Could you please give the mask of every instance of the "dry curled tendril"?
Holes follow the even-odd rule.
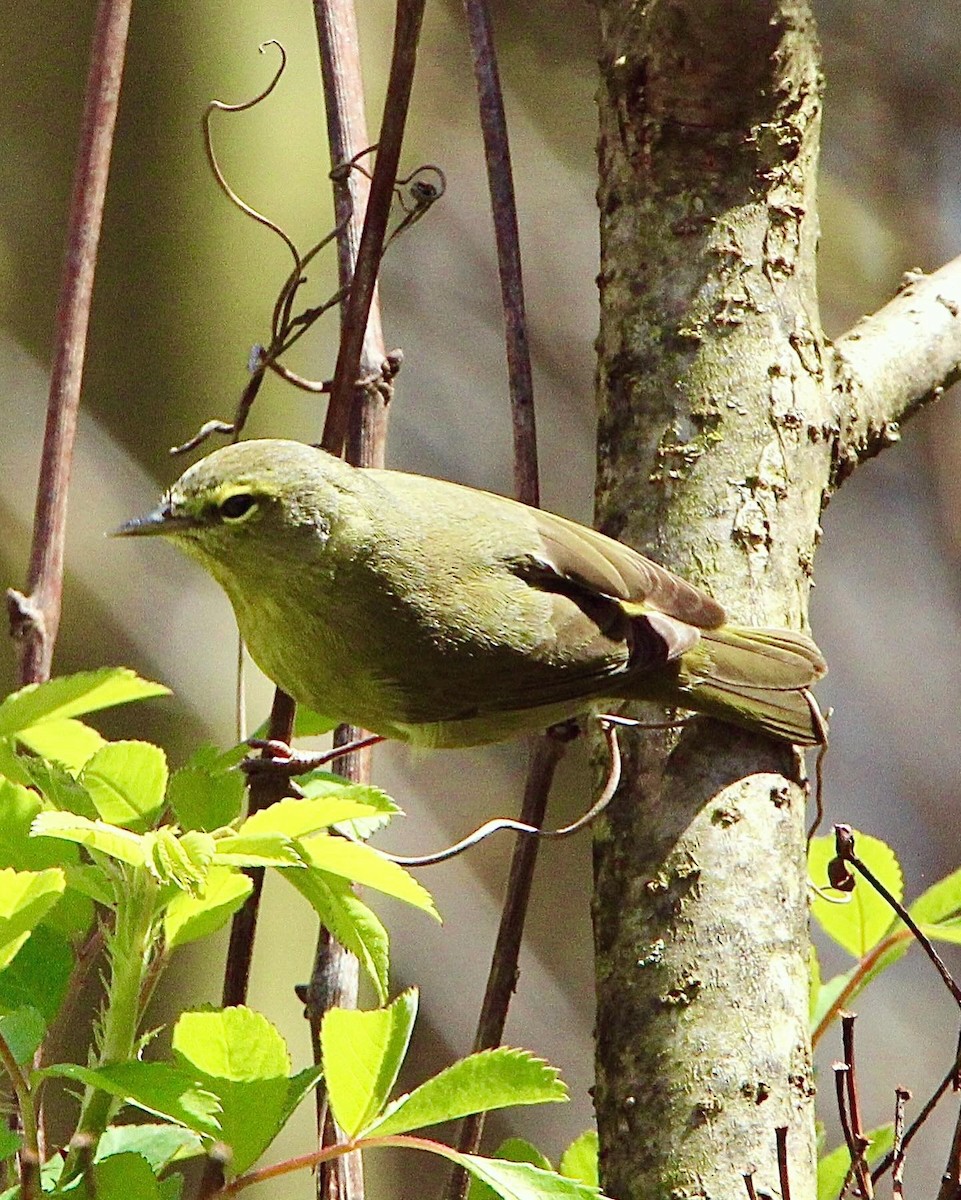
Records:
[[[246,202],[228,181],[214,149],[212,119],[216,112],[237,113],[248,111],[265,101],[275,90],[287,66],[287,54],[281,43],[272,39],[260,45],[261,54],[273,45],[280,53],[280,62],[270,82],[260,93],[245,101],[232,104],[216,99],[209,101],[202,118],[205,152],[214,179],[228,200],[246,217],[267,229],[283,243],[292,258],[291,269],[279,290],[272,310],[270,338],[266,345],[255,345],[248,361],[249,378],[231,422],[214,418],[205,422],[193,437],[170,450],[173,455],[192,451],[214,434],[238,440],[268,369],[288,383],[310,393],[323,394],[330,390],[330,380],[310,380],[289,369],[279,360],[319,319],[346,300],[348,287],[340,287],[319,304],[294,312],[297,296],[308,281],[307,268],[321,251],[337,242],[353,218],[351,175],[355,172],[371,177],[362,160],[376,152],[376,144],[360,151],[349,160],[332,168],[329,178],[343,191],[348,214],[303,254],[287,231],[278,223]],[[434,164],[424,164],[394,184],[401,216],[384,241],[381,257],[395,239],[421,219],[446,190],[444,171]],[[388,401],[392,393],[392,382],[402,362],[401,351],[390,352],[378,372],[357,382],[358,388],[374,388]]]

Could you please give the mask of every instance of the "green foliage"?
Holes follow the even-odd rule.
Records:
[[[851,1165],[851,1155],[847,1145],[842,1145],[820,1158],[818,1164],[817,1189],[817,1200],[835,1200],[840,1194]],[[873,1166],[892,1148],[894,1133],[893,1124],[887,1124],[864,1134],[870,1140],[865,1154],[869,1165]]]
[[[45,1194],[125,1200],[177,1200],[183,1180],[171,1167],[216,1147],[226,1148],[227,1173],[238,1190],[257,1180],[253,1168],[324,1073],[333,1114],[355,1149],[397,1144],[440,1154],[462,1164],[485,1194],[523,1200],[596,1196],[596,1172],[567,1166],[557,1175],[532,1148],[493,1160],[463,1154],[410,1132],[473,1112],[567,1098],[555,1070],[522,1050],[502,1049],[468,1057],[399,1099],[390,1100],[416,1018],[417,994],[411,989],[373,1012],[330,1010],[321,1031],[322,1064],[295,1070],[283,1038],[264,1016],[245,1007],[188,1011],[173,1026],[170,1053],[145,1059],[144,1001],[176,948],[219,930],[251,892],[250,867],[274,868],[309,902],[336,937],[357,956],[383,1003],[389,994],[389,942],[386,930],[354,888],[360,886],[404,901],[437,919],[430,893],[403,869],[364,841],[401,811],[382,791],[315,771],[301,779],[305,799],[281,801],[243,819],[242,748],[223,752],[206,748],[173,773],[161,748],[139,740],[108,742],[81,718],[109,705],[161,695],[167,690],[122,670],[103,669],[25,689],[0,703],[0,1049],[17,1101],[23,1132],[0,1139],[0,1161],[37,1142],[37,1094],[47,1080],[60,1079],[81,1092],[73,1149],[51,1157],[40,1169]],[[106,959],[105,994],[89,1060],[33,1067],[36,1051],[65,1015],[65,1005],[78,986],[73,973],[102,937]],[[116,1123],[122,1109],[150,1115],[147,1123]],[[300,715],[304,732],[320,730],[311,713]],[[337,1146],[313,1156],[342,1154]]]
[[[812,838],[809,853],[809,874],[816,890],[811,913],[821,928],[856,960],[850,969],[823,981],[815,954],[812,965],[811,1016],[814,1041],[819,1039],[841,1009],[849,1005],[875,977],[906,954],[915,940],[911,931],[880,893],[852,867],[853,892],[842,892],[831,889],[827,873],[829,864],[836,854],[834,836]],[[928,889],[906,909],[926,937],[934,941],[961,942],[961,871],[956,871]],[[903,873],[894,851],[881,840],[855,831],[855,854],[898,902],[903,902]]]

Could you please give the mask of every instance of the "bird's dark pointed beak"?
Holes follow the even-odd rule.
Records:
[[[165,504],[143,516],[130,520],[110,532],[109,536],[121,537],[138,536],[170,535],[185,529],[195,527],[196,522],[190,517],[174,515]]]

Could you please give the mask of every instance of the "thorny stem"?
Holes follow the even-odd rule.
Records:
[[[122,889],[116,906],[114,929],[105,937],[109,961],[108,984],[103,1006],[102,1031],[97,1047],[97,1066],[133,1059],[142,1011],[142,994],[156,940],[157,884],[144,867],[125,869],[129,884]],[[94,1146],[120,1102],[113,1095],[89,1085],[85,1091],[74,1140],[63,1166],[63,1180],[68,1181],[79,1167],[84,1138]]]
[[[67,243],[56,320],[56,342],[49,394],[26,595],[10,590],[7,597],[12,633],[18,645],[18,677],[21,685],[49,679],[61,610],[65,533],[69,484],[96,261],[125,53],[131,0],[100,0],[94,27],[82,125],[68,223]]]

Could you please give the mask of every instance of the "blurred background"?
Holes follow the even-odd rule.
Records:
[[[98,275],[68,533],[68,576],[56,671],[122,662],[173,687],[175,698],[102,719],[104,733],[159,739],[176,765],[200,739],[232,743],[235,635],[227,602],[212,582],[166,546],[104,542],[103,531],[148,508],[185,465],[167,454],[209,417],[229,419],[244,383],[249,347],[265,338],[274,297],[289,268],[282,245],[227,204],[205,167],[199,117],[209,98],[242,101],[265,87],[276,60],[256,47],[275,37],[289,50],[289,70],[270,102],[247,114],[218,118],[214,132],[223,167],[236,189],[307,247],[330,228],[331,214],[315,37],[307,0],[185,4],[159,0],[135,6]],[[828,820],[845,820],[894,844],[904,868],[909,899],[958,864],[961,682],[961,412],[950,396],[911,424],[898,447],[858,472],[826,512],[811,620],[832,672],[818,694],[837,709],[828,768]],[[961,37],[956,0],[823,0],[817,4],[827,77],[821,192],[821,300],[826,333],[833,336],[885,301],[907,268],[932,269],[961,251]],[[510,490],[510,428],[496,271],[468,50],[459,3],[429,4],[403,169],[432,161],[447,173],[448,193],[387,255],[382,288],[387,344],[406,353],[392,410],[388,464],[498,490]],[[587,4],[496,2],[494,8],[512,137],[535,371],[544,506],[589,521],[592,505],[597,243],[595,202],[594,17]],[[9,98],[0,108],[0,568],[4,585],[24,585],[61,252],[93,6],[80,0],[44,5],[4,0],[0,55]],[[516,1130],[553,1157],[589,1123],[593,1000],[589,917],[590,845],[586,836],[542,850],[509,1038],[561,1066],[574,1103],[505,1115],[490,1125],[489,1147]],[[446,924],[374,900],[392,933],[396,987],[419,984],[423,1004],[407,1084],[470,1050],[510,849],[505,839],[425,874]],[[952,1054],[958,1018],[929,967],[914,950],[859,1002],[859,1069],[868,1124],[890,1120],[897,1083],[925,1098]],[[411,853],[447,844],[493,813],[515,812],[526,759],[523,745],[459,754],[377,753],[376,778],[408,812],[388,844]],[[298,1067],[309,1058],[307,1032],[291,989],[308,975],[315,934],[312,916],[292,893],[269,885],[250,999],[283,1029]],[[318,440],[324,412],[313,400],[269,377],[247,432]],[[185,1004],[218,999],[224,939],[182,953],[156,1011],[158,1024]],[[387,0],[365,0],[360,13],[372,128],[377,127],[392,29]],[[908,1162],[908,1188],[932,1193],[943,1167],[957,1102],[949,1098]],[[583,810],[590,786],[584,762],[572,753],[551,801],[556,824]],[[335,321],[300,342],[288,365],[313,378],[333,373]],[[404,1162],[405,1179],[383,1160],[370,1165],[390,1196],[423,1196],[427,1164]],[[262,719],[271,691],[250,666],[250,721]],[[302,1151],[310,1140],[308,1113],[270,1156]],[[312,284],[315,302],[334,290],[332,256]],[[0,651],[0,685],[13,685],[13,652]],[[843,955],[825,946],[825,976],[849,966]],[[312,1195],[308,1177],[283,1185],[286,1197]],[[822,1071],[840,1054],[836,1038],[819,1055]]]

